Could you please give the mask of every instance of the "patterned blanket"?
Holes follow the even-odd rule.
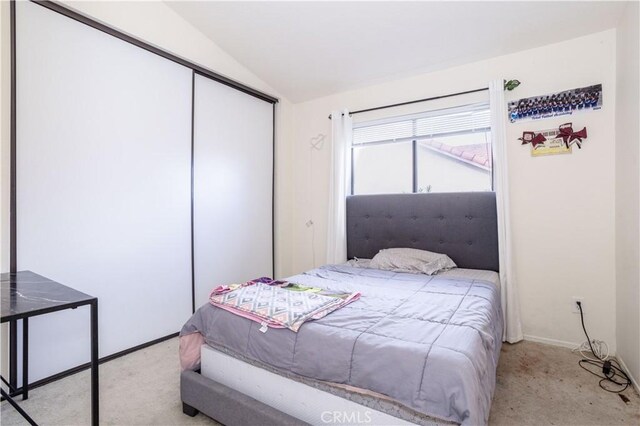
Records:
[[[278,328],[288,328],[296,333],[304,322],[319,319],[359,298],[360,292],[346,293],[331,292],[320,288],[303,286],[285,281],[278,281],[265,277],[243,283],[217,287],[211,292],[209,300],[211,304],[240,316],[253,320],[262,324],[260,331],[267,332],[267,327]]]

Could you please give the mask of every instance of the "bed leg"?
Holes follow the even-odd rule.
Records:
[[[191,417],[192,417],[196,416],[199,412],[197,409],[183,402],[182,405],[182,409],[183,413]]]

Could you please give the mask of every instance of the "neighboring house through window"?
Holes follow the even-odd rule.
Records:
[[[478,103],[459,107],[439,110],[354,124],[352,156],[353,171],[352,194],[436,192],[492,191],[492,161],[490,127],[490,112],[488,103]]]

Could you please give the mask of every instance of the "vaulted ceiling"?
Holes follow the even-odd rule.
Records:
[[[257,2],[169,1],[169,6],[249,69],[293,102],[299,102],[383,81],[436,70],[544,45],[615,27],[626,6],[624,2],[398,2],[394,1],[380,2]]]

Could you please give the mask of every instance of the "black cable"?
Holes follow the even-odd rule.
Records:
[[[594,350],[591,343],[591,340],[588,335],[584,322],[584,318],[580,300],[579,302],[578,300],[577,303],[579,309],[582,327],[586,337],[587,337],[587,341],[589,345],[590,349],[593,354],[597,359],[601,360],[600,356],[597,355]]]
[[[620,393],[627,389],[627,388],[631,383],[626,374],[623,370],[615,366],[612,366],[611,374],[607,376],[603,373],[601,373],[602,369],[602,363],[586,359],[583,359],[578,362],[581,368],[593,375],[600,378],[599,385],[605,391],[613,393]],[[606,383],[608,382],[613,383],[614,386],[622,386],[622,389],[609,389],[602,384]],[[584,366],[584,364],[597,366],[599,370],[595,371]],[[611,362],[615,362],[615,360],[611,360]],[[623,378],[623,381],[619,380]]]
[[[579,361],[579,366],[591,374],[600,378],[599,385],[605,391],[613,393],[620,393],[626,390],[631,385],[631,381],[628,375],[623,370],[617,360],[613,358],[609,360],[601,358],[594,350],[584,322],[584,317],[581,302],[578,301],[577,304],[580,312],[581,324],[589,345],[591,352],[598,360],[583,359]],[[612,383],[616,386],[623,386],[620,390],[613,389],[609,389],[602,384],[605,383]],[[598,373],[584,366],[584,364],[589,365],[593,365],[598,367]],[[609,374],[605,374],[605,363],[609,363]]]

